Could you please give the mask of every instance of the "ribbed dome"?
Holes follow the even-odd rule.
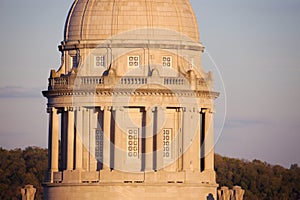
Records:
[[[157,33],[154,30],[160,29],[173,31],[184,35],[192,40],[199,42],[199,36],[197,22],[191,6],[189,0],[75,0],[75,1],[69,13],[66,23],[64,41],[93,40],[105,40],[125,32],[142,29],[151,30],[151,34],[155,35]],[[146,32],[141,31],[143,35]]]

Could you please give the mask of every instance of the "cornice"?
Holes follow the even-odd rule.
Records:
[[[200,90],[196,91],[192,90],[179,90],[157,89],[147,89],[139,88],[134,90],[130,89],[117,88],[115,89],[109,89],[97,88],[99,89],[89,90],[72,90],[66,89],[58,90],[44,91],[42,92],[44,96],[48,98],[59,97],[68,97],[72,96],[76,97],[93,96],[101,96],[105,97],[116,96],[152,96],[173,97],[191,97],[211,99],[215,99],[219,96],[219,92],[210,91],[206,91]]]
[[[82,43],[78,42],[70,43],[63,44],[59,46],[59,50],[61,51],[65,51],[77,49],[83,49],[88,48],[86,49],[105,48],[140,48],[159,49],[180,49],[198,51],[204,51],[204,47],[202,45],[195,43],[196,44],[186,43],[164,43],[166,44],[160,43],[145,43],[147,42],[129,43],[120,42],[112,43],[103,43],[100,41],[99,43],[95,42],[96,43]]]

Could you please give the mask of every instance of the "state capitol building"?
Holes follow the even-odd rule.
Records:
[[[189,0],[75,0],[69,12],[65,25],[63,42],[58,46],[61,53],[61,66],[50,72],[48,89],[42,92],[47,99],[47,109],[49,117],[49,155],[47,180],[44,184],[44,200],[113,200],[117,199],[144,200],[208,200],[217,199],[217,186],[214,165],[214,130],[213,125],[214,101],[220,93],[214,92],[212,73],[205,71],[202,65],[202,55],[204,48],[200,41],[196,19]]]

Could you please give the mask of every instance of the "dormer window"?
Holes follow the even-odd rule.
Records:
[[[128,56],[128,67],[132,67],[136,68],[140,66],[139,60],[139,56]]]
[[[72,64],[72,68],[77,68],[79,64],[80,60],[80,52],[77,48],[76,53],[75,51],[71,51],[69,52],[72,60],[71,59]]]
[[[77,56],[73,56],[72,59],[72,66],[73,68],[77,68],[78,66]]]
[[[165,67],[172,67],[172,57],[170,56],[163,56],[162,59],[162,66]]]

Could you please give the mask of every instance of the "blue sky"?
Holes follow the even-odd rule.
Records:
[[[204,63],[205,69],[214,71],[216,82],[216,90],[221,91],[221,96],[216,102],[216,152],[226,156],[248,159],[260,159],[273,164],[280,164],[288,167],[293,163],[300,163],[300,88],[300,38],[300,0],[294,0],[226,0],[191,0],[198,20],[201,41],[207,49],[204,55]],[[60,57],[57,47],[63,38],[63,29],[66,16],[73,0],[29,0],[25,1],[15,0],[0,0],[0,57],[1,61],[0,68],[0,146],[7,148],[24,147],[31,145],[47,147],[47,126],[46,101],[41,94],[41,90],[46,89],[50,69],[59,67]],[[226,115],[224,128],[221,123],[226,109]]]

